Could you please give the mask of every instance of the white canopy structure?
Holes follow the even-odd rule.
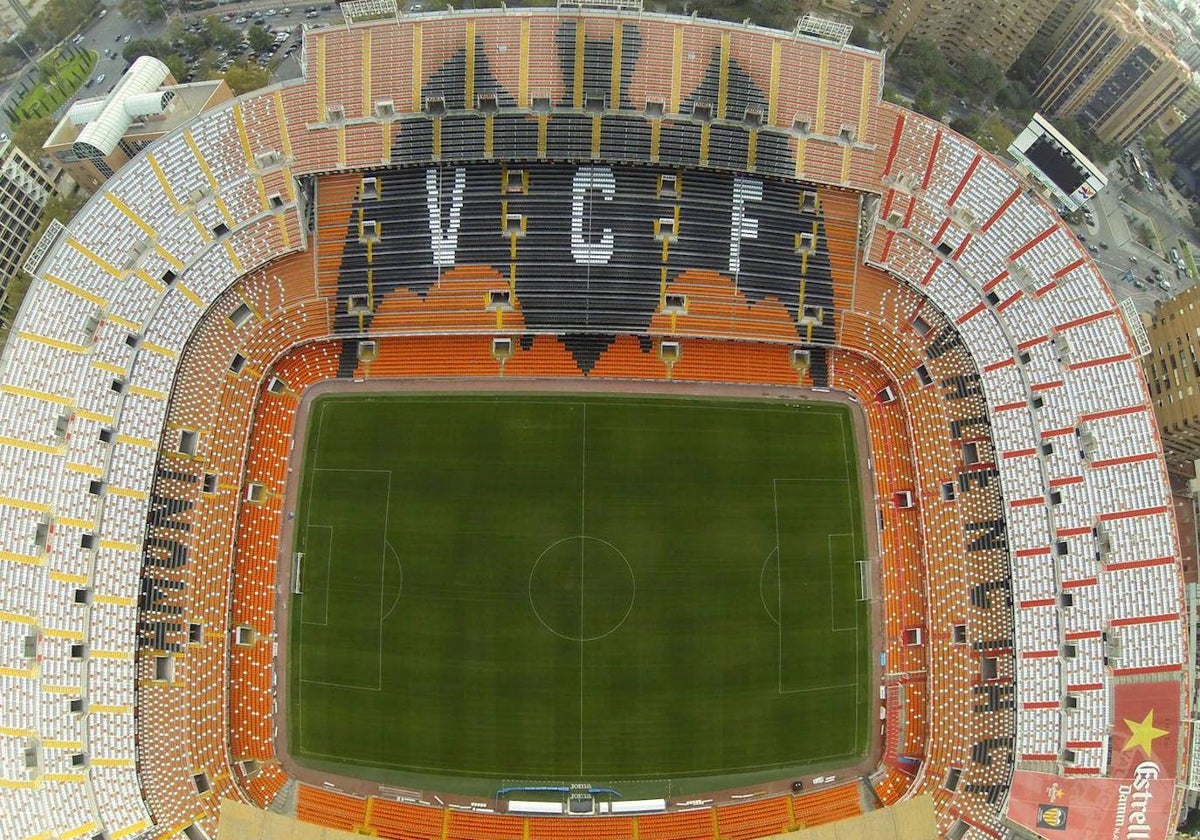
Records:
[[[106,99],[77,103],[70,111],[72,122],[79,124],[79,118],[91,116],[74,143],[74,152],[81,157],[104,157],[112,152],[135,118],[162,112],[174,96],[173,92],[157,90],[170,75],[169,69],[162,61],[150,56],[140,56],[130,67]]]

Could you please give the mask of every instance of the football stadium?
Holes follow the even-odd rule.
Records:
[[[1168,478],[1140,364],[1146,333],[1114,300],[1089,255],[1048,203],[1000,161],[938,122],[882,100],[883,55],[849,46],[839,28],[800,25],[792,32],[645,12],[628,4],[403,14],[366,0],[343,4],[348,24],[305,33],[302,79],[251,92],[161,138],[114,175],[67,227],[53,228],[26,264],[34,280],[0,362],[0,838],[16,840],[339,836],[333,830],[400,840],[752,840],[759,837],[1168,838],[1178,822],[1189,742],[1187,618]],[[129,118],[116,103],[74,152],[96,158]]]

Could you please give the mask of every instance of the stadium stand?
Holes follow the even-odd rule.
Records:
[[[1002,819],[1034,831],[1048,789],[1088,798],[1113,824],[1136,758],[1157,766],[1143,816],[1154,839],[1173,829],[1187,631],[1167,477],[1135,349],[1094,264],[1054,213],[999,162],[940,124],[880,101],[879,55],[749,26],[602,11],[498,10],[423,16],[308,32],[306,79],[253,93],[165,137],[115,175],[38,265],[0,364],[0,635],[0,837],[216,836],[222,797],[270,805],[288,781],[274,752],[277,550],[291,423],[304,388],[328,378],[583,376],[835,387],[857,398],[869,422],[879,518],[884,621],[883,756],[870,785],[882,803],[929,791],[947,837],[998,837]],[[558,836],[558,821],[442,811],[298,786],[296,814],[324,825],[414,838]],[[790,799],[777,800],[635,818],[634,838],[752,837],[860,813],[862,792],[856,783]],[[579,822],[598,837],[629,837],[629,817]]]
[[[323,826],[405,840],[435,840],[440,837],[497,840],[554,840],[565,837],[584,837],[593,840],[623,840],[648,836],[661,840],[713,840],[763,837],[802,827],[815,827],[862,814],[860,785],[848,782],[795,797],[777,796],[718,808],[696,807],[671,813],[627,817],[573,818],[569,820],[540,817],[520,817],[458,811],[445,811],[373,797],[364,798],[338,791],[301,785],[299,791],[298,814],[306,821]]]

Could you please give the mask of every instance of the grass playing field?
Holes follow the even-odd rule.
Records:
[[[867,751],[871,703],[869,611],[859,598],[858,562],[865,554],[852,420],[839,404],[604,396],[325,396],[312,405],[296,521],[296,551],[302,551],[301,595],[292,598],[289,716],[291,754],[304,764],[397,782],[466,779],[465,790],[490,791],[500,782],[692,779],[692,789],[775,773],[850,763]]]

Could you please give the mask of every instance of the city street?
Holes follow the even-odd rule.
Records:
[[[101,74],[106,77],[102,85],[79,89],[78,97],[102,95],[117,81],[127,66],[121,54],[125,44],[122,39],[126,34],[132,38],[159,37],[166,31],[166,22],[162,21],[149,25],[127,19],[118,12],[115,5],[107,6],[108,11],[103,18],[94,19],[90,26],[81,33],[85,39],[77,46],[94,50],[98,56],[97,64],[92,74],[93,78]],[[0,132],[12,134],[7,115],[0,111]],[[6,84],[3,89],[4,98],[11,94],[13,84]],[[104,55],[106,48],[111,52],[111,56]]]
[[[1195,281],[1178,273],[1173,262],[1139,242],[1134,229],[1150,220],[1162,238],[1164,251],[1176,247],[1180,236],[1192,241],[1194,236],[1184,203],[1173,203],[1152,189],[1140,190],[1122,176],[1119,165],[1114,161],[1106,171],[1110,183],[1087,205],[1094,213],[1095,223],[1074,227],[1077,233],[1083,234],[1093,258],[1117,299],[1131,298],[1140,311],[1152,312],[1157,303],[1174,295]],[[1160,287],[1160,278],[1171,285],[1168,291]],[[1134,274],[1131,280],[1124,279],[1129,270]]]
[[[149,24],[126,18],[117,9],[115,3],[105,3],[107,11],[103,17],[97,18],[82,32],[83,41],[77,46],[94,50],[99,57],[91,77],[105,76],[101,84],[80,88],[77,98],[86,98],[102,95],[114,86],[128,65],[123,56],[127,36],[132,40],[164,37],[172,19],[199,20],[209,16],[220,17],[230,10],[252,19],[272,9],[282,10],[287,4],[276,0],[256,0],[246,3],[229,3],[210,9],[192,12]],[[341,19],[335,3],[320,3],[315,5],[317,13],[314,18],[306,18],[305,10],[313,5],[296,3],[290,15],[278,14],[265,19],[278,28],[297,26],[301,24],[322,25]],[[299,76],[299,64],[293,59],[289,59],[272,81]],[[12,135],[7,115],[0,112],[0,132]],[[0,102],[5,101],[15,85],[11,82],[0,88]],[[239,26],[230,20],[229,25],[244,31],[250,27],[249,23]],[[293,41],[289,40],[281,46],[281,51]]]

